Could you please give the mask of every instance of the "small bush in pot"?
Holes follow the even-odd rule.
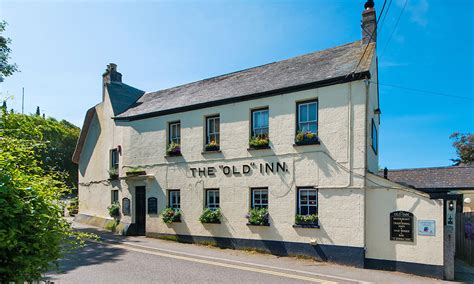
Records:
[[[114,168],[110,168],[109,171],[108,170],[110,180],[115,180],[119,178],[119,174],[118,169]]]
[[[68,212],[70,216],[75,216],[78,212],[78,210],[79,202],[77,197],[71,199],[68,206],[67,207]]]
[[[201,223],[220,223],[220,219],[222,215],[221,210],[219,209],[214,209],[206,208],[201,215],[199,219]]]
[[[249,211],[246,217],[248,218],[248,223],[251,225],[268,225],[269,219],[268,209],[266,208],[254,208],[250,210]]]
[[[114,219],[118,219],[120,216],[120,206],[118,202],[114,202],[109,206],[107,208],[110,216],[114,218]]]
[[[181,210],[167,207],[162,211],[160,215],[164,223],[169,224],[173,223],[174,222],[179,222],[181,219]]]
[[[318,216],[317,214],[303,215],[297,214],[295,217],[295,223],[299,225],[316,225],[318,222]]]

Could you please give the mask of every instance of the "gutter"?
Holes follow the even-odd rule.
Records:
[[[209,102],[200,103],[192,105],[158,111],[147,113],[123,117],[119,116],[111,117],[115,120],[120,121],[131,121],[149,118],[164,115],[177,113],[217,106],[239,102],[274,96],[289,93],[322,87],[366,79],[370,79],[371,77],[370,71],[362,71],[354,74],[348,77],[346,75],[310,83],[273,90],[257,93],[237,97],[233,97]]]

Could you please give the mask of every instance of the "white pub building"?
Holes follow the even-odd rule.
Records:
[[[204,242],[231,248],[255,248],[279,255],[305,255],[321,260],[361,267],[395,270],[440,278],[444,278],[443,201],[430,198],[427,194],[377,176],[380,120],[379,96],[377,87],[376,16],[372,1],[367,1],[362,14],[362,39],[340,46],[155,92],[145,92],[125,84],[115,64],[109,64],[103,76],[102,101],[88,110],[73,159],[79,166],[79,214],[76,221],[103,226],[113,221],[107,208],[113,203],[120,204],[119,229],[124,234],[135,234],[153,237],[173,237],[185,242]]]

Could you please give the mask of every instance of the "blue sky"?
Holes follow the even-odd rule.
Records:
[[[2,0],[0,4],[0,17],[9,23],[6,35],[12,38],[12,60],[20,66],[21,71],[0,84],[1,96],[11,95],[15,97],[8,107],[21,111],[21,88],[25,87],[25,112],[33,113],[38,105],[46,115],[68,120],[80,126],[86,110],[101,100],[101,76],[107,63],[115,61],[126,83],[148,92],[279,60],[335,46],[357,40],[361,37],[360,21],[364,0],[330,1],[132,1],[33,1],[27,2]],[[472,98],[467,100],[405,90],[381,85],[380,90],[382,121],[380,129],[380,167],[396,168],[442,166],[448,165],[455,154],[448,136],[453,132],[474,132],[474,45],[474,1],[445,1],[409,0],[396,29],[395,25],[406,0],[393,0],[378,36],[379,75],[381,84],[395,85]],[[376,11],[380,12],[383,0],[376,0]]]

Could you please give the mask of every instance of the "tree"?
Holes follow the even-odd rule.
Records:
[[[32,136],[27,139],[9,136],[15,131],[4,131],[5,120],[0,121],[0,260],[0,283],[9,283],[10,281],[18,283],[29,282],[41,279],[42,274],[52,268],[60,257],[69,249],[83,242],[83,237],[92,237],[88,234],[73,232],[70,225],[62,216],[63,210],[60,201],[61,196],[66,192],[67,188],[63,182],[62,173],[53,171],[45,171],[37,157],[42,152],[48,147],[47,143]],[[34,123],[29,123],[24,129],[32,133],[36,132]],[[2,111],[2,118],[9,115],[4,111]]]
[[[2,105],[2,109],[6,110],[7,109],[7,105],[6,100],[4,100]]]
[[[40,115],[40,110],[39,106],[37,106],[35,115],[40,116],[41,114]]]
[[[452,160],[456,165],[463,164],[474,164],[474,134],[466,133],[459,133],[455,132],[449,137],[454,141],[452,146],[456,148],[456,152],[458,157]]]
[[[9,63],[11,50],[9,46],[11,44],[11,40],[12,39],[3,37],[2,35],[5,30],[7,23],[4,21],[0,21],[0,78],[3,77],[7,77],[12,75],[13,73],[18,71],[18,67],[17,65],[13,63]]]
[[[5,132],[9,137],[28,140],[41,141],[46,146],[34,152],[34,158],[41,163],[38,165],[48,172],[53,171],[58,171],[64,174],[61,177],[68,187],[73,189],[77,189],[78,173],[78,167],[71,160],[80,131],[80,128],[65,120],[59,121],[53,118],[44,119],[40,116],[36,115],[27,115],[15,113],[4,113],[3,118],[3,128]]]

